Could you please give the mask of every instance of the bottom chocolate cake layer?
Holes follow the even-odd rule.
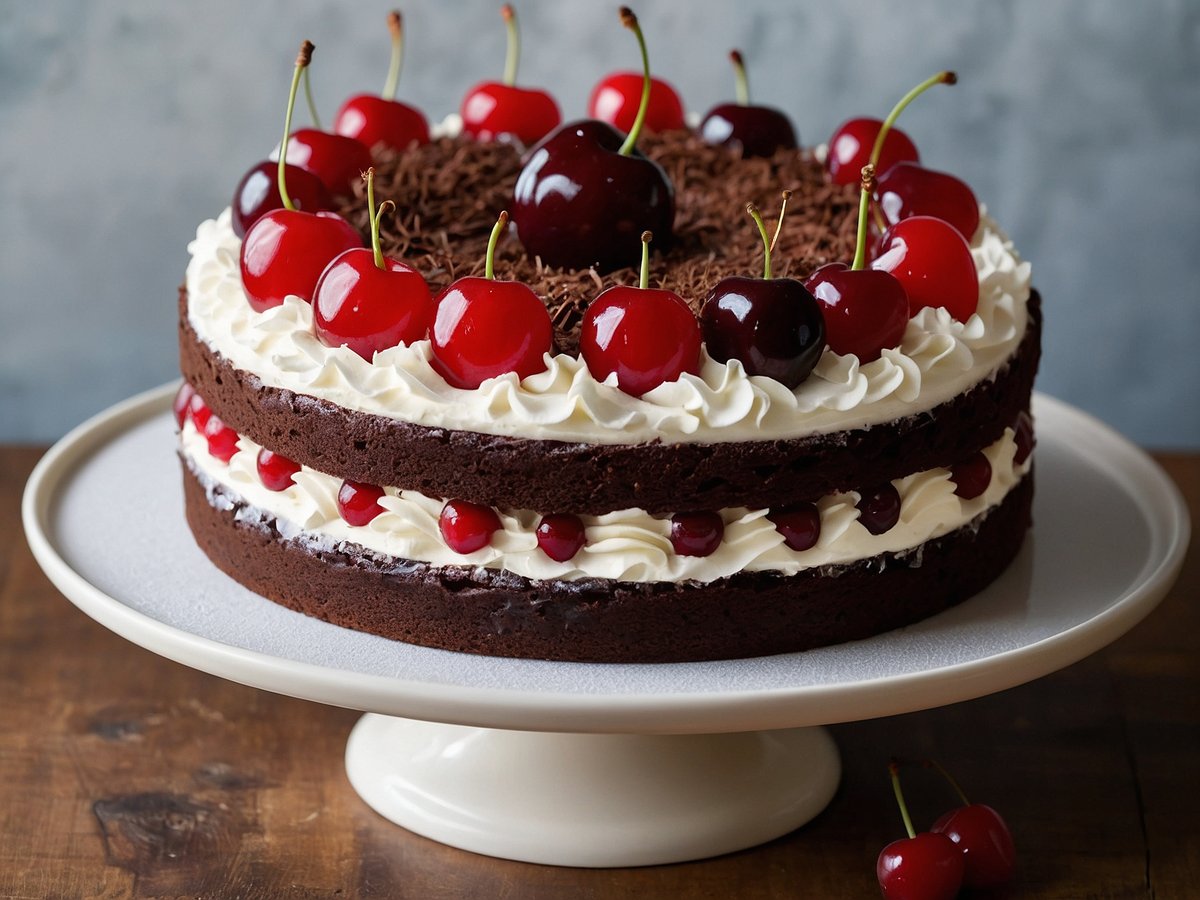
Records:
[[[846,566],[815,569],[787,577],[766,572],[742,573],[710,583],[629,583],[595,580],[538,582],[492,569],[445,567],[381,557],[358,548],[320,546],[282,537],[272,521],[218,486],[220,509],[185,463],[183,473],[187,521],[200,547],[219,568],[251,590],[292,609],[338,625],[419,645],[487,655],[589,662],[665,662],[739,658],[793,652],[867,637],[922,620],[972,596],[998,577],[1018,553],[1031,520],[1033,472],[983,518],[906,554],[881,556]]]

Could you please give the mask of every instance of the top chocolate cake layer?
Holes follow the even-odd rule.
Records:
[[[822,167],[807,150],[779,150],[771,159],[742,159],[736,151],[706,143],[689,131],[645,135],[638,148],[664,168],[676,191],[675,242],[668,254],[653,256],[649,283],[674,291],[697,312],[709,290],[726,275],[761,277],[763,249],[760,234],[744,208],[754,202],[768,219],[778,215],[783,190],[791,191],[786,220],[772,257],[773,276],[802,278],[827,261],[852,261],[857,221],[858,188],[827,183]],[[444,138],[399,154],[383,155],[376,166],[376,199],[396,202],[397,211],[381,220],[383,251],[422,271],[435,292],[461,276],[483,276],[487,241],[500,211],[508,208],[522,163],[519,151],[511,145]],[[561,351],[577,354],[579,322],[587,305],[601,290],[615,284],[637,284],[637,273],[630,268],[601,276],[591,270],[559,270],[528,258],[516,235],[510,232],[496,247],[495,277],[527,283],[545,302],[556,325],[556,343]],[[365,188],[359,185],[358,196],[346,202],[340,212],[369,235]]]

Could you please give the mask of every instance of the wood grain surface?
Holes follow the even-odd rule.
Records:
[[[1019,872],[1008,896],[1043,898],[1183,898],[1200,896],[1200,610],[1200,563],[1193,543],[1182,577],[1158,610],[1120,641],[1074,666],[1015,689],[941,709],[833,727],[846,771],[839,792],[825,812],[804,828],[758,848],[700,862],[639,869],[574,870],[491,859],[448,848],[393,826],[366,807],[348,785],[342,763],[345,739],[358,714],[251,689],[183,667],[127,643],[85,617],[47,582],[23,541],[19,518],[20,491],[41,449],[0,447],[0,711],[0,898],[149,897],[304,898],[308,897],[483,898],[878,898],[874,862],[880,847],[903,834],[885,769],[889,756],[935,756],[955,773],[972,800],[993,804],[1006,816],[1018,844]],[[904,781],[920,828],[955,801],[934,774],[916,769]],[[1200,454],[1156,456],[1188,498],[1194,522],[1200,512]]]

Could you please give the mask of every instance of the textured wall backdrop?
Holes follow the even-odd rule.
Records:
[[[965,178],[1013,235],[1046,298],[1048,323],[1041,389],[1089,410],[1148,447],[1200,447],[1200,292],[1194,267],[1200,260],[1200,3],[1193,0],[1148,0],[1133,7],[1118,0],[927,0],[912,3],[640,0],[635,6],[646,28],[656,71],[679,86],[688,107],[699,112],[733,93],[725,52],[740,46],[748,56],[756,98],[790,113],[805,143],[821,142],[850,114],[882,115],[910,84],[943,67],[960,72],[959,87],[933,91],[904,115],[927,163]],[[208,0],[200,4],[146,0],[0,0],[0,440],[48,441],[109,403],[175,376],[175,297],[196,223],[224,207],[240,174],[275,145],[295,47],[304,36],[315,41],[314,92],[327,120],[347,93],[380,88],[387,63],[386,2]],[[410,40],[400,94],[435,117],[453,110],[470,83],[499,74],[505,42],[495,0],[410,0],[403,5]],[[590,85],[609,69],[636,66],[636,48],[618,23],[614,3],[579,0],[519,0],[525,45],[521,82],[552,86],[567,116],[581,115]]]

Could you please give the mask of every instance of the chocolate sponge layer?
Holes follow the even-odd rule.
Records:
[[[188,523],[200,547],[219,568],[250,589],[284,606],[338,625],[420,645],[479,654],[574,661],[657,662],[737,658],[792,652],[867,637],[921,620],[968,598],[994,580],[1017,554],[1030,523],[1032,472],[985,517],[903,555],[884,555],[850,565],[810,570],[789,577],[773,573],[741,573],[710,583],[624,583],[594,579],[573,582],[538,581],[483,568],[436,567],[412,561],[383,558],[352,545],[316,550],[280,535],[271,519],[242,514],[243,500],[227,494],[220,510],[209,502],[207,491],[184,463],[183,479]]]
[[[432,497],[459,498],[504,508],[597,515],[634,506],[658,514],[684,510],[776,506],[819,498],[831,492],[869,488],[920,470],[951,465],[992,444],[1028,405],[1040,355],[1041,301],[1035,292],[1029,302],[1030,322],[1024,339],[1008,365],[996,377],[927,412],[864,429],[786,440],[709,443],[662,443],[606,445],[525,439],[414,425],[378,415],[352,411],[323,400],[263,384],[256,375],[236,368],[197,338],[186,316],[186,294],[181,290],[180,341],[182,373],[223,421],[259,444],[320,471],[357,481],[415,490]]]

